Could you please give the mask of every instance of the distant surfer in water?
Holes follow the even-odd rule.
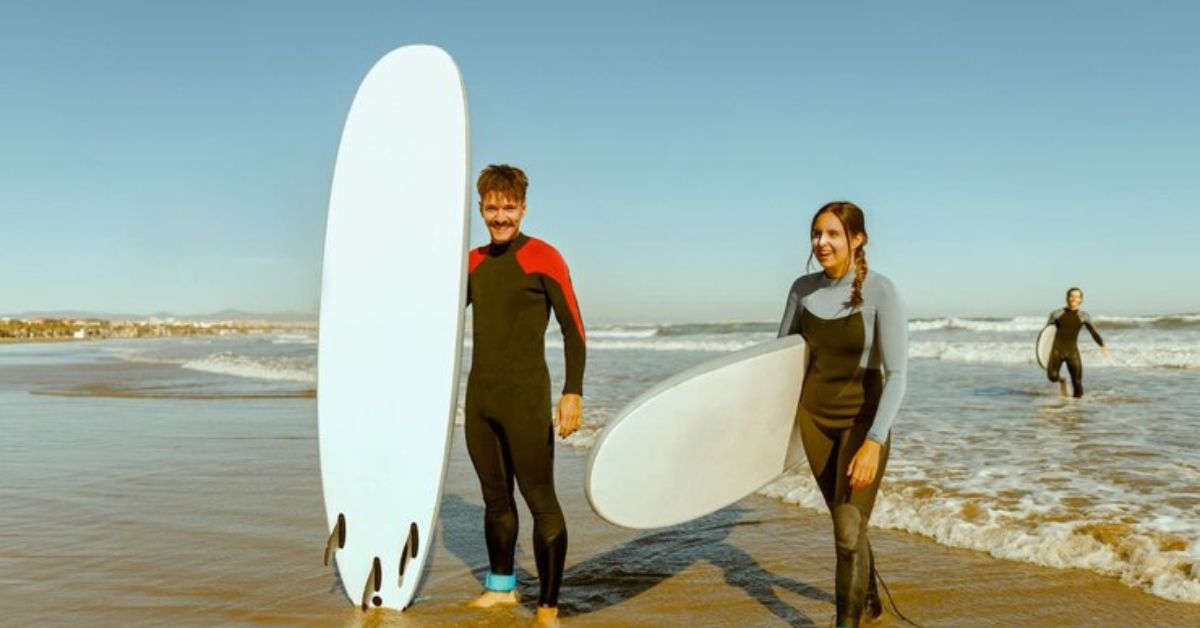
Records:
[[[465,404],[465,434],[469,454],[480,481],[485,507],[485,535],[490,564],[483,594],[471,604],[480,608],[517,603],[514,555],[518,527],[513,478],[534,517],[533,545],[540,585],[536,626],[558,626],[557,602],[567,548],[567,530],[553,482],[554,422],[563,439],[578,429],[581,420],[582,389],[586,355],[584,328],[566,263],[558,251],[545,242],[519,231],[526,209],[527,176],[519,169],[505,165],[490,165],[481,174],[477,182],[481,215],[492,239],[490,243],[469,252],[468,304],[473,306],[473,351]],[[563,334],[566,368],[564,389],[551,422],[550,377],[545,360],[544,335],[552,309]]]
[[[867,538],[867,527],[890,450],[890,430],[906,389],[907,321],[899,294],[890,280],[868,267],[865,252],[868,237],[862,210],[851,202],[831,202],[820,208],[810,221],[811,256],[816,258],[823,271],[800,276],[791,287],[778,336],[800,333],[808,343],[809,355],[797,416],[797,426],[809,465],[833,518],[836,553],[836,626],[857,627],[864,611],[873,619],[883,613],[876,587],[874,562]]]
[[[1061,394],[1065,397],[1067,393],[1065,380],[1060,375],[1062,364],[1066,364],[1071,379],[1074,397],[1079,398],[1083,396],[1082,375],[1082,363],[1078,349],[1077,340],[1081,328],[1086,327],[1094,340],[1099,346],[1102,355],[1107,356],[1108,350],[1098,332],[1094,326],[1088,313],[1079,309],[1083,301],[1083,291],[1077,287],[1071,287],[1066,294],[1066,308],[1057,309],[1050,314],[1047,324],[1056,327],[1055,337],[1047,367],[1047,375],[1050,381],[1058,383]]]

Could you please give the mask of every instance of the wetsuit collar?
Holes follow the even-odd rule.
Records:
[[[528,238],[523,232],[519,232],[516,236],[507,242],[502,244],[489,243],[488,248],[488,257],[498,257],[503,255],[511,249],[520,247]]]
[[[831,278],[826,272],[822,271],[821,276],[824,285],[829,286],[837,286],[852,282],[857,274],[857,270],[853,267],[838,279]]]

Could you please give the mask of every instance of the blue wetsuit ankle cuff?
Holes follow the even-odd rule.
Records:
[[[508,592],[514,590],[516,586],[516,574],[504,575],[495,574],[489,571],[485,579],[485,588],[490,591],[501,592]]]

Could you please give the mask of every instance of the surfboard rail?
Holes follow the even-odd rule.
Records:
[[[1056,334],[1057,328],[1053,325],[1046,325],[1039,333],[1034,348],[1035,359],[1038,365],[1044,370],[1048,368],[1049,360]]]

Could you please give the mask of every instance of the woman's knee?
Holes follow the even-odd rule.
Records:
[[[865,531],[865,523],[859,509],[851,504],[839,504],[834,508],[833,513],[835,533],[835,541],[837,549],[841,551],[854,552],[860,547]]]

